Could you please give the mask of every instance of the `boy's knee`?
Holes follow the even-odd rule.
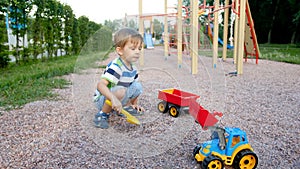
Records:
[[[141,83],[137,82],[134,82],[134,84],[133,82],[129,88],[130,98],[134,98],[140,95],[141,93],[142,95],[143,89]]]
[[[141,83],[137,82],[133,82],[135,83],[132,83],[133,87],[137,89],[138,90],[142,91],[142,87]]]
[[[113,91],[113,93],[117,98],[121,100],[125,95],[126,89],[127,88],[118,88],[117,90]]]

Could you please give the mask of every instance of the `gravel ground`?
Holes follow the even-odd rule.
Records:
[[[0,122],[0,168],[196,168],[201,168],[193,158],[192,152],[196,144],[208,140],[211,132],[203,129],[187,114],[182,114],[177,118],[173,118],[167,114],[158,113],[156,106],[159,101],[157,98],[158,90],[173,87],[200,95],[198,102],[211,112],[214,110],[223,112],[224,116],[220,119],[219,126],[228,126],[239,127],[247,132],[249,141],[259,158],[258,168],[282,168],[289,169],[300,168],[300,148],[299,144],[300,128],[300,66],[263,60],[257,65],[251,60],[244,64],[243,75],[231,76],[227,73],[234,71],[235,67],[230,59],[225,62],[218,62],[216,70],[211,68],[212,63],[211,58],[200,56],[198,60],[198,75],[190,75],[190,58],[184,57],[182,65],[178,69],[176,56],[172,55],[167,59],[163,57],[163,49],[157,46],[154,50],[145,50],[145,66],[139,66],[140,72],[140,79],[144,88],[144,92],[140,99],[140,104],[145,107],[146,111],[144,115],[139,118],[142,125],[138,126],[127,123],[125,119],[115,115],[111,115],[109,129],[104,130],[93,127],[92,119],[97,110],[92,101],[92,96],[98,79],[102,71],[91,69],[78,74],[64,76],[73,83],[69,88],[53,91],[60,94],[59,98],[51,101],[45,100],[29,103],[20,109],[8,111],[1,111]]]

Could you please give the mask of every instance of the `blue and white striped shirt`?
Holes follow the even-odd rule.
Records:
[[[128,68],[127,67],[120,58],[116,58],[108,64],[104,72],[101,77],[102,78],[103,78],[110,82],[109,83],[108,88],[110,88],[116,85],[121,86],[127,87],[131,85],[131,83],[138,80],[138,74],[137,69],[133,64],[132,66],[132,70]]]

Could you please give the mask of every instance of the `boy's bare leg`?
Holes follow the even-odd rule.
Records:
[[[113,94],[120,102],[122,99],[125,95],[126,89],[120,89],[114,92],[113,93]],[[105,113],[109,114],[112,110],[112,107],[108,105],[105,103],[104,104],[102,108],[102,111]]]

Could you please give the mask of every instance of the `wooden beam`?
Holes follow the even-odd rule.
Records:
[[[227,49],[228,39],[227,41],[228,37],[228,20],[229,12],[229,8],[225,8],[224,15],[224,25],[223,29],[224,27],[223,32],[223,48],[222,59],[225,61],[227,57]],[[225,4],[224,5],[225,7],[229,5],[229,0],[225,0]]]
[[[192,16],[191,33],[191,48],[192,66],[192,74],[197,74],[198,70],[198,10],[199,12],[198,4],[198,0],[192,0],[192,4],[191,2],[192,8]]]
[[[182,0],[178,0],[178,4],[177,11],[178,12],[177,17],[177,45],[178,61],[178,67],[181,68],[182,64],[182,38],[183,40],[182,35]]]
[[[238,34],[239,30],[238,32],[239,26],[238,27],[239,23],[239,14],[236,14],[235,17],[234,33],[234,47],[233,62],[235,64],[237,64],[237,59],[238,43]],[[235,11],[239,11],[239,1],[237,0],[234,1],[235,5],[234,5],[235,7]]]
[[[217,61],[218,55],[218,40],[219,26],[218,19],[219,13],[218,8],[219,10],[219,0],[215,0],[214,3],[215,3],[214,6],[214,19],[213,36],[213,68],[216,68]]]
[[[245,20],[246,16],[245,14],[246,0],[240,0],[240,8],[239,15],[240,13],[239,22],[238,42],[237,59],[237,74],[243,74],[243,65],[244,47],[245,31]]]
[[[168,44],[169,38],[168,29],[168,25],[167,10],[167,0],[163,1],[165,2],[164,7],[165,16],[164,17],[164,55],[166,60],[168,56],[168,48],[169,42]]]

